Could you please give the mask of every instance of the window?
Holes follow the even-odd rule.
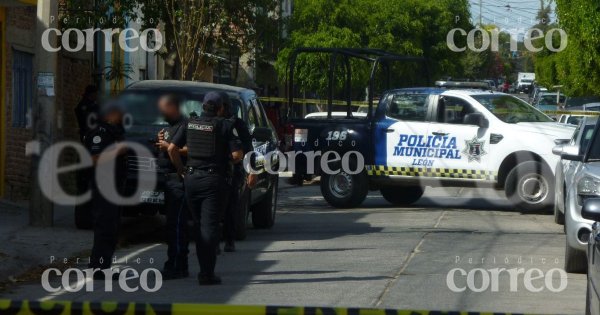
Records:
[[[540,122],[555,122],[547,116],[524,101],[513,96],[500,94],[482,94],[480,95],[472,95],[470,96],[480,103],[499,119],[506,123]]]
[[[12,83],[12,126],[22,128],[30,126],[28,116],[32,107],[34,82],[33,81],[33,55],[19,51],[13,50]]]
[[[253,107],[250,107],[248,111],[248,127],[251,132],[257,127],[260,126],[259,121],[259,120],[256,113],[255,112]]]
[[[253,105],[254,110],[257,115],[258,122],[260,127],[266,127],[267,125],[267,120],[262,111],[257,99],[253,99],[251,102]]]
[[[400,120],[417,121],[425,121],[427,116],[428,94],[405,93],[401,93],[393,96],[387,107],[386,115],[391,118]]]
[[[474,113],[475,111],[472,106],[467,102],[461,99],[453,97],[444,97],[440,103],[438,119],[439,122],[454,124],[463,124],[466,115]]]

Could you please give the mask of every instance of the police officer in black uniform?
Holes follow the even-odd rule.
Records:
[[[226,207],[224,221],[224,237],[225,241],[224,252],[235,252],[235,242],[236,230],[235,228],[236,218],[239,214],[240,210],[243,205],[239,202],[245,202],[241,195],[246,179],[246,173],[242,163],[234,164],[232,178],[230,188],[230,196]],[[233,103],[226,92],[221,92],[220,94],[223,100],[224,110],[224,117],[231,121],[231,123],[237,132],[242,145],[244,156],[254,150],[250,133],[247,125],[245,121],[238,117],[239,106]],[[257,178],[256,174],[248,174],[247,181],[248,188],[254,188]]]
[[[82,142],[85,135],[95,126],[99,119],[99,106],[97,103],[98,91],[97,87],[93,85],[90,85],[85,88],[85,90],[81,100],[78,104],[75,109],[75,115],[77,120],[79,131],[80,138]]]
[[[242,146],[236,131],[229,121],[219,116],[223,109],[222,97],[216,92],[211,92],[206,94],[203,105],[203,111],[200,117],[190,118],[187,130],[188,162],[188,171],[185,177],[185,185],[186,197],[193,216],[197,234],[196,247],[200,268],[198,279],[200,285],[213,285],[221,283],[221,279],[214,273],[216,262],[216,253],[220,238],[220,223],[227,195],[226,185],[231,175],[231,164],[238,164],[243,158]]]
[[[98,90],[96,86],[92,85],[88,85],[85,90],[81,100],[75,108],[75,114],[78,125],[78,131],[81,142],[85,145],[84,138],[97,123],[99,119],[99,105],[97,104]],[[81,169],[76,172],[77,193],[81,194],[90,189],[88,185],[88,180],[93,170],[89,168]],[[88,203],[80,206],[87,209],[92,206]]]
[[[113,256],[117,245],[120,220],[120,209],[119,205],[105,197],[106,193],[99,192],[103,184],[116,183],[118,193],[122,194],[124,185],[123,180],[126,174],[126,157],[127,149],[123,143],[125,131],[122,124],[124,114],[124,110],[121,104],[115,101],[111,101],[103,106],[100,111],[101,119],[95,128],[88,132],[84,138],[84,142],[92,157],[94,168],[105,167],[114,163],[114,167],[104,176],[114,176],[114,178],[97,178],[98,173],[93,172],[91,177],[89,178],[92,196],[92,206],[94,239],[89,268],[105,270],[110,268]],[[105,274],[101,272],[94,272],[94,279],[104,279]]]
[[[187,233],[188,210],[185,198],[183,179],[186,152],[187,120],[181,113],[179,96],[169,94],[161,97],[158,104],[160,112],[170,126],[159,133],[156,145],[160,152],[158,161],[161,169],[165,171],[166,230],[167,234],[168,259],[163,268],[162,275],[164,280],[184,278],[188,276],[188,249],[189,239]],[[173,154],[176,150],[180,154]]]

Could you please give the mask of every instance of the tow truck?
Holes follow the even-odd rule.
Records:
[[[426,77],[426,60],[416,57],[401,56],[377,50],[305,48],[296,50],[291,56],[288,67],[288,107],[292,113],[295,105],[294,92],[300,90],[295,85],[294,74],[298,55],[312,53],[329,54],[333,63],[342,59],[346,68],[346,115],[332,115],[336,65],[330,65],[327,116],[315,118],[290,118],[290,124],[294,126],[293,149],[296,154],[295,169],[296,176],[303,176],[312,171],[321,176],[320,185],[322,195],[331,206],[342,208],[357,207],[363,202],[370,190],[379,190],[386,200],[396,205],[409,205],[420,199],[426,187],[487,187],[503,190],[514,206],[526,212],[552,208],[554,168],[559,159],[551,153],[556,141],[570,138],[575,128],[555,123],[551,118],[523,101],[511,95],[478,89],[456,89],[456,83],[451,87],[389,88],[380,96],[378,104],[374,104],[375,73],[381,68],[389,70],[391,62],[420,64]],[[351,99],[351,57],[372,62],[371,74],[368,85],[368,108],[365,115],[358,115]],[[340,156],[351,157],[344,164]],[[316,159],[311,168],[309,157]],[[338,154],[324,154],[332,150]]]

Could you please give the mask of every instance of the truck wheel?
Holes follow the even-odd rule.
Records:
[[[92,229],[93,225],[93,216],[91,210],[89,202],[84,204],[75,206],[74,214],[75,224],[77,229],[84,230],[88,230]]]
[[[271,188],[267,193],[263,200],[251,207],[252,217],[253,226],[258,229],[269,229],[274,225],[277,205],[278,191],[278,176],[275,176]]]
[[[238,207],[238,213],[236,214],[235,229],[235,239],[239,241],[246,239],[247,235],[247,222],[249,210],[249,197],[250,193],[249,190],[245,189],[242,196],[240,196],[240,201]]]
[[[324,174],[321,179],[320,184],[322,194],[326,201],[332,206],[338,208],[354,208],[359,206],[365,199],[368,193],[368,179],[366,174],[364,171],[355,175],[350,175],[343,171],[335,175]]]
[[[554,189],[553,184],[553,174],[540,163],[533,161],[518,164],[508,175],[505,184],[505,192],[507,197],[512,204],[519,209],[525,211],[537,211],[551,209],[553,201]]]
[[[423,188],[419,186],[410,186],[406,187],[400,186],[390,186],[388,187],[382,187],[380,191],[382,195],[386,200],[394,205],[403,206],[410,205],[414,203],[419,200],[422,196],[424,192]]]

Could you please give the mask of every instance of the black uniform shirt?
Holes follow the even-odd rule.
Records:
[[[207,160],[196,160],[188,159],[189,165],[194,167],[209,168],[213,167],[216,168],[222,168],[226,167],[230,161],[232,152],[243,150],[242,142],[239,140],[238,132],[235,128],[233,123],[230,119],[214,118],[216,119],[222,119],[222,124],[218,134],[215,136],[224,142],[226,151],[224,154],[228,159],[223,161]],[[203,112],[200,118],[212,118],[216,117],[213,113]],[[188,150],[193,150],[193,149],[188,146]]]
[[[169,127],[165,131],[164,135],[164,139],[167,143],[174,144],[178,147],[182,148],[186,145],[187,137],[187,128],[188,120],[182,116],[177,120],[169,123]],[[167,152],[161,151],[159,155],[159,167],[169,173],[173,173],[177,171],[173,165]],[[185,166],[186,160],[185,156],[182,156],[182,161]]]
[[[124,140],[124,131],[123,127],[119,125],[117,126],[103,122],[99,122],[96,128],[88,132],[84,139],[84,143],[89,152],[92,156],[99,155],[110,146]],[[116,163],[115,175],[117,180],[119,181],[125,177],[126,173],[126,159],[124,155],[120,155]]]
[[[97,103],[84,99],[77,105],[75,109],[75,113],[78,124],[79,129],[79,133],[82,139],[90,130],[90,123],[96,123],[98,119],[97,114],[98,116],[99,107]]]
[[[250,134],[249,129],[247,123],[243,120],[239,118],[234,116],[231,120],[233,122],[233,126],[236,130],[239,138],[242,144],[244,155],[254,150],[252,142],[252,137]]]

